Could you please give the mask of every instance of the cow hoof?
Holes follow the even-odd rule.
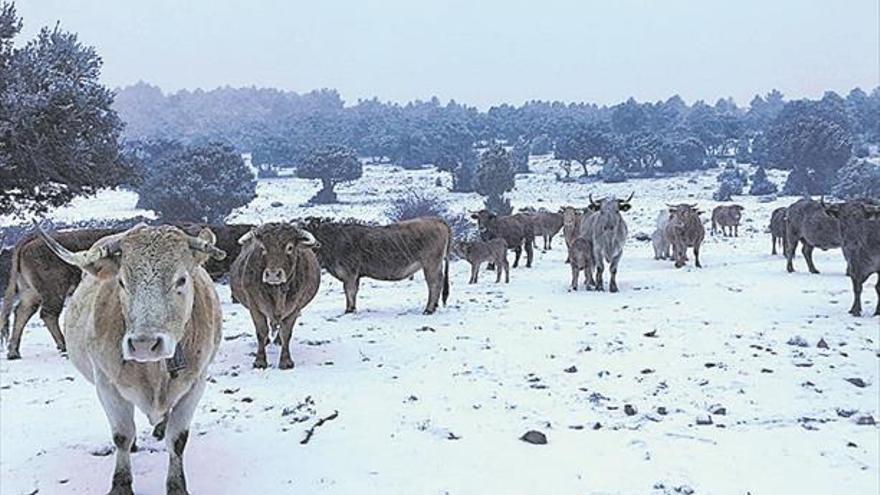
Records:
[[[612,293],[616,293],[618,292],[618,288],[615,286],[613,286],[609,288],[609,291]]]
[[[425,309],[423,312],[424,315],[430,315],[434,313],[435,311],[436,310],[429,309]]]
[[[698,268],[702,268],[702,265],[700,263],[696,263],[695,266]]]
[[[343,313],[347,314],[354,313],[355,311],[355,309],[351,308],[346,308],[345,312]]]
[[[261,358],[256,358],[252,366],[256,369],[263,369],[267,368],[267,362],[265,357]]]
[[[821,274],[819,273],[821,272],[816,269],[812,269],[811,268],[810,273],[815,274]]]
[[[20,351],[16,350],[9,350],[7,354],[7,359],[10,360],[16,360],[21,359]]]
[[[290,358],[282,358],[279,360],[278,367],[279,369],[284,370],[288,369],[292,369],[296,366],[295,365],[294,361]]]
[[[860,317],[861,315],[861,308],[851,308],[849,312],[849,314],[853,316]]]
[[[132,486],[114,486],[108,493],[108,495],[135,495],[131,487]]]
[[[678,262],[676,262],[674,266],[677,268],[680,268],[684,266],[684,263]]]

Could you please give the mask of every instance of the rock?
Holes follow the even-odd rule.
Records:
[[[625,404],[624,409],[625,414],[628,416],[632,416],[638,413],[637,408],[634,406],[629,404]]]
[[[807,341],[802,337],[797,335],[790,338],[787,342],[787,344],[799,347],[808,347],[809,345]]]
[[[602,424],[600,422],[596,422],[592,427],[593,430],[598,430],[602,428]]]
[[[576,373],[578,370],[576,366],[573,365],[569,367],[565,369],[564,368],[564,372],[569,373]]]
[[[543,445],[547,444],[547,439],[545,435],[541,432],[534,430],[530,430],[520,437],[520,440],[532,444],[539,445]]]
[[[863,379],[857,377],[855,378],[846,378],[845,380],[853,385],[857,387],[862,388],[866,387],[867,384],[865,383]]]
[[[875,420],[872,415],[868,414],[868,415],[859,416],[854,422],[858,425],[874,425],[876,424]]]
[[[824,339],[825,338],[820,338],[820,339],[817,344],[817,348],[828,349],[829,347],[827,343]]]
[[[639,232],[634,235],[634,239],[638,241],[643,241],[643,242],[651,240],[651,236],[646,233],[642,232]]]
[[[663,406],[659,406],[656,410],[659,415],[667,415],[668,413],[667,408]]]
[[[726,415],[726,408],[720,405],[713,405],[710,409],[711,414],[716,415]]]
[[[657,330],[655,329],[653,330],[652,330],[643,334],[643,336],[652,338],[657,337]]]
[[[848,418],[852,416],[852,415],[856,413],[856,410],[847,410],[839,408],[837,408],[836,411],[837,415],[844,418]]]
[[[278,201],[275,201],[271,202],[270,206],[274,208],[282,207],[283,205],[283,203]]]
[[[699,425],[712,425],[713,421],[710,415],[705,413],[702,413],[697,416],[696,420],[696,424]]]

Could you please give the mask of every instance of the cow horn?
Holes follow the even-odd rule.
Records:
[[[632,199],[634,196],[634,191],[632,191],[630,195],[627,199],[622,201],[622,203],[629,203]]]
[[[254,238],[254,230],[252,229],[241,237],[237,241],[239,245],[243,245],[245,244]]]
[[[188,244],[191,249],[208,254],[215,260],[223,260],[226,256],[226,252],[216,247],[213,243],[199,237],[187,235]]]
[[[597,203],[593,200],[591,192],[588,196],[589,200],[591,205],[597,205]]]
[[[94,263],[103,258],[112,256],[118,254],[120,250],[119,236],[108,236],[96,242],[89,250],[85,251],[73,252],[67,249],[46,233],[38,223],[34,220],[34,224],[40,236],[46,243],[50,250],[63,261],[71,265],[83,268]],[[100,242],[109,237],[114,237],[106,242]]]
[[[300,229],[300,234],[298,238],[299,243],[306,247],[313,247],[319,244],[314,235],[308,231],[304,229]]]

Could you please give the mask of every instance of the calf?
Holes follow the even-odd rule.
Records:
[[[831,216],[839,220],[842,240],[842,250],[847,263],[847,273],[851,280],[854,300],[849,313],[855,316],[860,316],[862,311],[861,302],[862,285],[873,274],[877,273],[877,282],[875,286],[877,297],[877,303],[874,316],[880,315],[880,207],[865,201],[850,201],[845,203],[830,205],[822,204],[824,210]]]
[[[655,260],[664,260],[671,259],[671,255],[670,251],[671,245],[666,233],[666,228],[669,222],[669,214],[668,210],[660,210],[660,211],[656,220],[656,228],[651,237]]]
[[[567,249],[571,248],[572,244],[578,235],[579,227],[585,211],[581,209],[569,206],[565,206],[560,209],[563,221],[563,234]],[[570,262],[570,257],[566,259],[566,263]]]
[[[723,236],[730,236],[728,235],[738,236],[738,229],[744,208],[743,206],[734,204],[735,205],[719,205],[713,209],[711,220],[711,232],[714,236],[717,231],[717,227],[720,226]]]
[[[771,235],[771,241],[772,245],[771,254],[776,256],[777,252],[777,243],[783,243],[783,250],[785,249],[786,229],[786,207],[781,207],[775,209],[772,213],[769,228]]]
[[[528,218],[531,223],[534,236],[541,236],[543,239],[543,250],[551,250],[553,237],[564,227],[564,220],[561,213],[557,213],[545,211],[528,211],[521,214]]]
[[[705,236],[705,230],[699,216],[702,212],[696,208],[696,205],[682,204],[678,205],[669,205],[669,222],[666,228],[666,234],[671,244],[676,268],[684,266],[686,259],[686,251],[688,247],[693,248],[696,267],[702,268],[699,256],[701,244]]]
[[[187,495],[183,457],[189,434],[189,427],[207,382],[207,371],[220,345],[222,320],[219,301],[213,283],[202,265],[208,258],[220,259],[226,254],[214,247],[214,234],[206,228],[195,238],[172,226],[153,227],[137,226],[131,230],[102,238],[86,251],[72,252],[41,231],[41,235],[54,253],[67,263],[82,269],[85,275],[69,301],[64,320],[70,360],[80,373],[94,385],[110,425],[116,452],[116,459],[110,494],[133,494],[130,451],[136,437],[134,407],[139,408],[155,428],[154,435],[165,440],[170,461],[165,486],[169,495]]]
[[[590,290],[595,284],[592,274],[593,266],[593,249],[590,241],[582,237],[579,237],[574,240],[569,248],[569,256],[571,271],[571,290],[576,291],[578,287],[578,280],[580,272],[584,272],[584,286],[585,290]]]
[[[496,283],[500,282],[503,271],[505,279],[505,283],[509,283],[509,273],[510,269],[507,257],[507,245],[504,239],[497,238],[486,241],[462,241],[456,244],[456,250],[457,254],[466,260],[471,266],[471,274],[468,284],[474,284],[478,282],[478,276],[480,265],[484,262],[494,263],[496,272]]]
[[[509,249],[513,249],[515,254],[513,268],[518,267],[523,247],[526,252],[526,267],[531,267],[533,259],[533,248],[532,243],[534,236],[533,224],[526,215],[521,213],[508,216],[499,216],[485,209],[472,213],[471,218],[476,220],[479,228],[481,239],[486,240],[501,238],[505,240]]]

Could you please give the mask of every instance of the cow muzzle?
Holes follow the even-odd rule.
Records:
[[[154,333],[125,335],[122,340],[123,354],[123,360],[131,360],[139,362],[148,362],[157,361],[170,358],[174,355],[176,344],[173,338],[165,333],[158,332]]]
[[[268,268],[263,271],[262,277],[262,281],[266,284],[271,285],[279,285],[283,284],[286,280],[286,275],[284,269],[270,269]]]

